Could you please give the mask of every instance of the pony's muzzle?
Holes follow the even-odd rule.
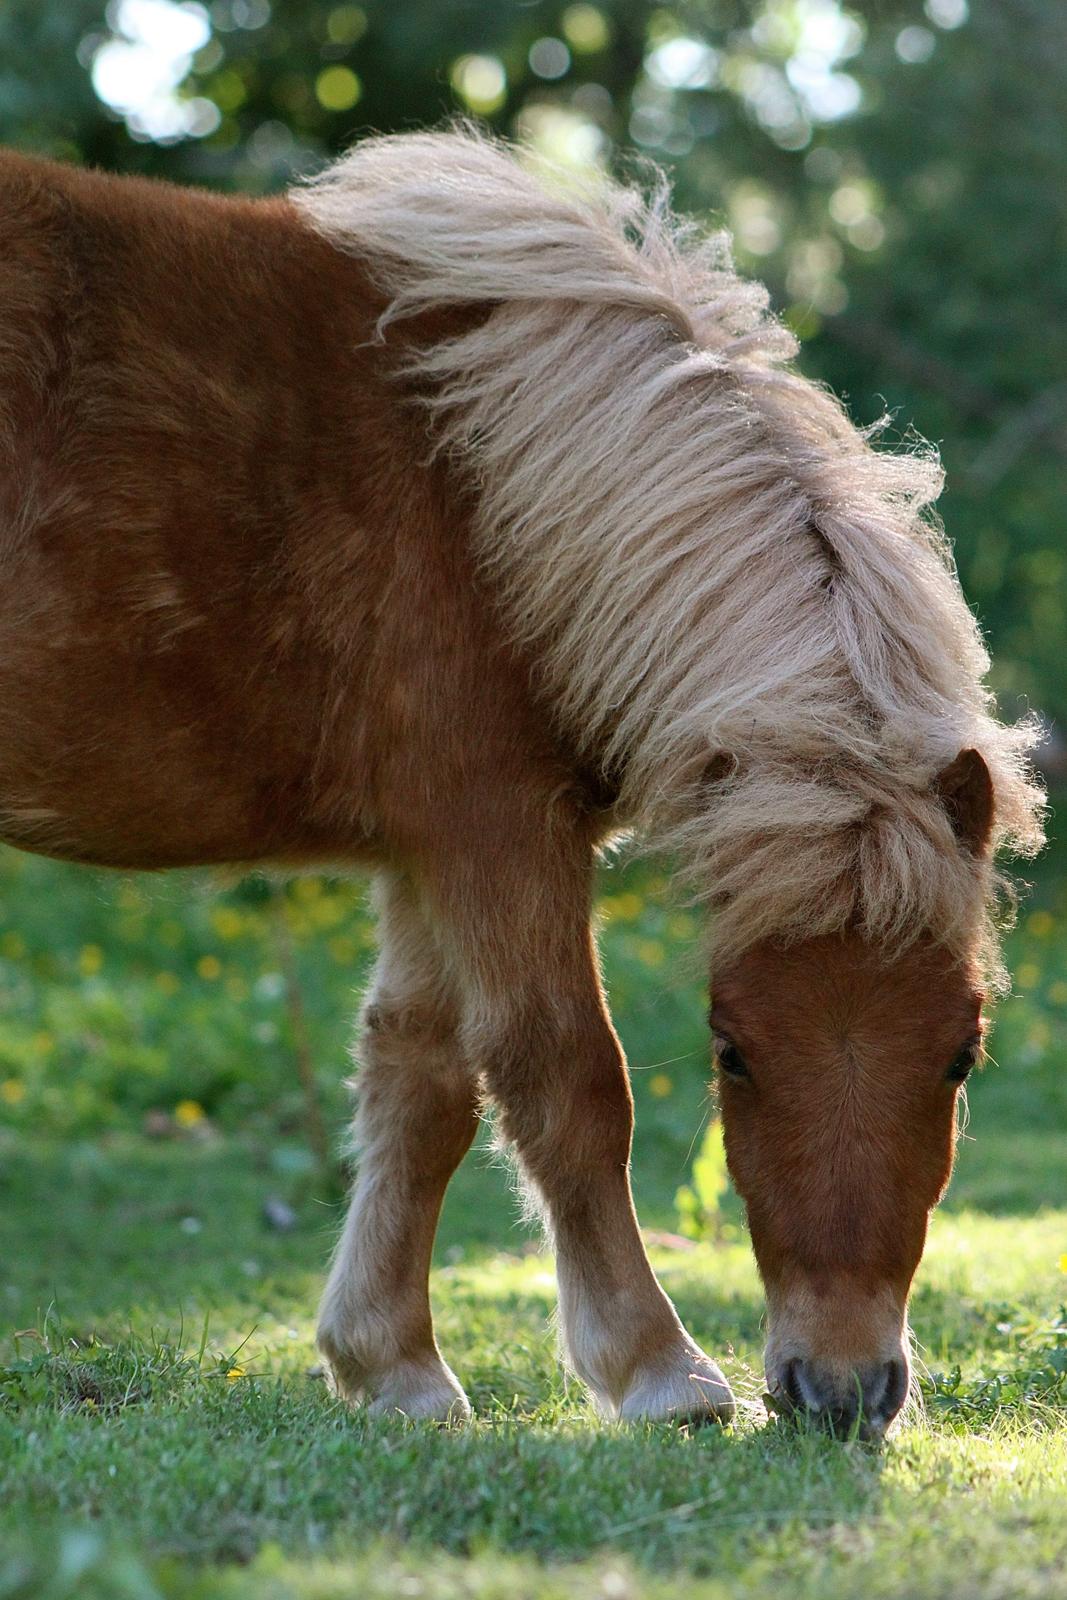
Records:
[[[798,1418],[805,1418],[840,1438],[857,1438],[868,1441],[880,1440],[905,1403],[909,1385],[908,1362],[901,1356],[844,1371],[838,1366],[797,1358],[787,1361],[777,1376],[773,1391],[777,1399],[785,1403],[781,1408]]]

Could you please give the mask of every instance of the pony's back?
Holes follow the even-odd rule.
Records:
[[[403,678],[430,658],[423,630],[442,631],[433,608],[448,604],[470,652],[492,650],[465,579],[440,572],[458,521],[453,510],[446,540],[442,470],[427,463],[423,425],[370,341],[384,301],[355,261],[322,241],[286,200],[233,199],[6,154],[0,160],[0,827],[9,841],[48,853],[134,867],[225,860],[353,858],[375,832],[380,750],[406,740],[388,721],[389,696],[420,702]]]

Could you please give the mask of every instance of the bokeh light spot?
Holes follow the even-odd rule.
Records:
[[[328,15],[326,27],[327,35],[332,44],[347,46],[355,44],[364,34],[369,23],[365,11],[359,6],[346,4],[334,8]]]
[[[898,58],[907,64],[922,64],[929,60],[936,48],[936,37],[929,29],[918,25],[912,25],[902,29],[896,38],[895,48]]]
[[[124,118],[132,137],[166,143],[187,137],[201,137],[218,126],[218,117],[203,99],[183,100],[177,92],[192,66],[193,57],[211,41],[211,24],[207,11],[199,4],[169,0],[113,0],[106,15],[113,34],[98,46],[92,57],[91,76],[96,95]]]
[[[967,0],[926,0],[924,10],[930,21],[943,30],[951,30],[961,27],[969,18],[969,8]]]
[[[460,57],[453,65],[451,79],[453,89],[472,111],[487,115],[499,109],[505,101],[507,90],[507,79],[503,63],[494,56],[473,54]]]
[[[716,79],[719,58],[716,51],[702,40],[683,36],[670,39],[659,45],[650,53],[646,63],[648,73],[654,82],[664,87],[676,89],[692,89],[709,87]]]
[[[555,37],[543,37],[534,42],[528,53],[528,59],[531,70],[538,76],[547,80],[555,80],[564,76],[570,67],[571,61],[570,52],[563,41]]]
[[[325,110],[336,113],[349,110],[356,105],[362,94],[362,85],[357,75],[349,66],[336,65],[325,68],[315,80],[315,94],[319,103]]]
[[[606,48],[611,41],[612,31],[608,18],[595,6],[588,4],[575,4],[566,8],[561,19],[561,28],[565,39],[574,52],[588,54],[598,53]]]

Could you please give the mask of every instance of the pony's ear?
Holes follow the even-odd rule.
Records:
[[[995,804],[993,784],[987,764],[978,750],[971,748],[962,750],[950,764],[940,772],[934,781],[934,788],[940,797],[959,842],[973,855],[982,855],[987,851],[992,836]]]

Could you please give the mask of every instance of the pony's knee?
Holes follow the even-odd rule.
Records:
[[[426,1171],[452,1170],[471,1144],[477,1124],[477,1084],[460,1046],[454,1017],[440,1006],[413,999],[386,999],[372,998],[364,1009],[355,1055],[356,1070],[351,1081],[357,1106],[352,1143],[365,1161],[377,1150],[388,1163],[396,1160],[398,1151],[418,1147]]]
[[[629,1157],[633,1125],[632,1103],[623,1055],[609,1024],[600,1017],[561,1020],[550,1013],[509,1025],[483,1046],[483,1076],[486,1089],[498,1108],[501,1134],[516,1146],[528,1171],[538,1182],[565,1169],[575,1173],[607,1165],[625,1165]]]
[[[420,993],[399,994],[387,991],[375,990],[368,998],[361,1013],[360,1022],[362,1034],[375,1045],[387,1047],[391,1044],[403,1046],[449,1045],[455,1041],[458,1030],[458,1017],[455,1008],[446,997],[434,994]]]
[[[455,1071],[462,1057],[458,1031],[458,1019],[453,1007],[437,995],[400,995],[375,992],[368,999],[359,1018],[355,1056],[362,1074],[381,1066],[397,1071],[411,1071],[423,1076],[449,1075]]]

